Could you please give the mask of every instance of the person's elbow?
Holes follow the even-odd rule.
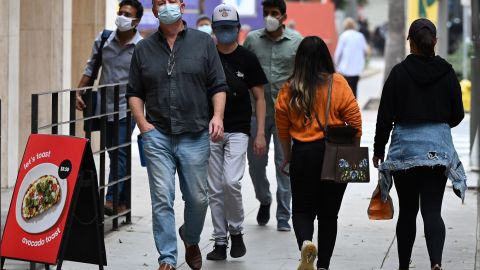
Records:
[[[455,116],[457,117],[452,117],[454,118],[450,121],[449,126],[452,128],[458,126],[464,118],[465,114],[463,110],[462,112],[460,112]]]

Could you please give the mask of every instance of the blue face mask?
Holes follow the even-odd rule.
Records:
[[[214,33],[217,39],[217,42],[221,44],[230,44],[236,41],[237,40],[238,32],[237,28],[235,27],[236,28],[226,29],[218,29],[214,30]]]
[[[182,15],[180,10],[180,6],[177,4],[167,4],[160,6],[158,12],[158,18],[161,24],[168,24],[166,25],[172,24],[176,22],[180,19]]]
[[[201,26],[200,26],[197,28],[198,30],[206,33],[210,35],[212,34],[212,29],[211,25],[203,25]]]

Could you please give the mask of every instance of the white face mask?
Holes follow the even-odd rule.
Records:
[[[129,18],[124,16],[125,15],[119,15],[121,16],[117,16],[115,23],[119,31],[123,32],[126,31],[130,30],[135,27],[132,24],[133,18]]]
[[[269,15],[270,16],[268,16],[264,18],[265,22],[265,26],[267,31],[270,32],[276,31],[280,26],[280,21],[274,17],[273,17]]]

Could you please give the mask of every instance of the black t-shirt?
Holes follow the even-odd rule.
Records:
[[[224,115],[224,132],[240,132],[250,135],[250,124],[252,111],[249,90],[253,87],[269,83],[266,76],[256,56],[250,51],[239,45],[231,54],[225,54],[219,53],[227,80],[228,87],[226,103]]]

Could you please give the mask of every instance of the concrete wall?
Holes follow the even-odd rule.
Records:
[[[85,65],[90,55],[94,39],[105,27],[105,0],[73,0],[73,10],[75,11],[72,15],[73,21],[72,28],[73,32],[72,39],[72,54],[71,77],[71,83],[72,87],[76,88],[84,71]],[[80,134],[83,130],[83,123],[79,123],[76,127],[77,134]],[[83,114],[77,110],[77,118],[81,118]]]
[[[1,7],[0,14],[0,96],[2,100],[1,143],[1,187],[10,187],[14,185],[19,162],[22,157],[26,142],[31,130],[31,94],[49,90],[58,90],[76,86],[82,73],[85,62],[90,52],[93,39],[98,32],[102,29],[105,22],[105,2],[101,0],[45,0],[41,1],[13,0],[0,0]],[[39,115],[39,125],[49,124],[51,115],[50,102],[47,97],[40,98],[41,109]],[[60,98],[60,119],[68,117],[68,95]]]
[[[19,119],[18,115],[19,107],[19,40],[20,10],[20,1],[14,0],[0,0],[2,8],[0,11],[0,98],[2,99],[1,144],[1,182],[2,186],[12,185],[15,180],[18,167],[18,159],[19,155],[18,150]]]

